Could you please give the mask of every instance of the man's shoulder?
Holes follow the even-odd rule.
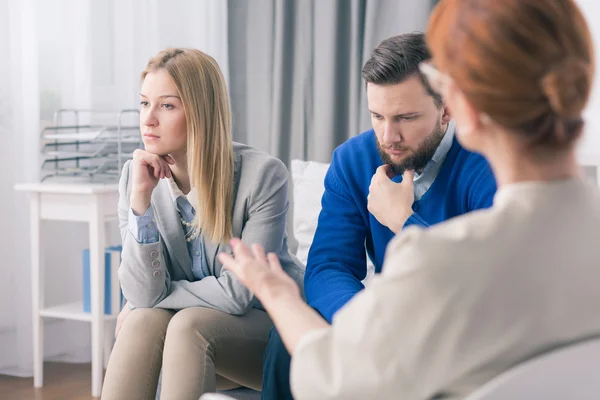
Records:
[[[496,182],[494,174],[487,160],[481,154],[470,151],[461,147],[452,166],[449,166],[452,170],[450,177],[455,181],[456,188],[461,192],[467,191],[478,194],[475,196],[482,196],[487,199],[486,204],[491,205],[492,197],[496,190]]]
[[[370,129],[355,136],[347,140],[336,148],[335,151],[337,153],[346,154],[350,153],[351,154],[370,152],[376,151],[376,146],[374,134],[374,130]]]
[[[372,129],[361,133],[349,139],[337,147],[334,151],[332,158],[332,167],[341,167],[347,170],[356,170],[361,171],[365,168],[370,170],[373,165],[379,165],[381,162],[377,149],[374,132]]]
[[[458,148],[458,152],[457,157],[459,159],[463,162],[473,164],[485,164],[487,167],[488,163],[487,160],[479,153],[474,152],[463,147],[455,137],[455,144]]]
[[[469,176],[488,175],[492,178],[493,174],[491,168],[485,157],[480,154],[464,148],[458,142],[458,151],[454,161],[453,169],[457,169],[465,179],[465,174]]]
[[[373,130],[371,129],[349,139],[340,145],[334,150],[330,167],[328,173],[328,177],[333,179],[339,183],[344,180],[345,185],[356,187],[356,185],[361,187],[369,184],[370,180],[376,169],[381,163],[381,159],[379,155]]]
[[[368,186],[375,171],[381,163],[381,159],[378,152],[373,130],[371,129],[347,140],[336,148],[333,153],[330,166],[325,179],[325,185],[327,188],[327,182],[343,186],[350,190],[359,190]]]

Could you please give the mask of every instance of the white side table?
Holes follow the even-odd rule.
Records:
[[[30,193],[31,257],[33,336],[33,351],[34,387],[43,386],[43,317],[49,317],[91,322],[92,364],[92,384],[91,393],[93,397],[100,397],[103,379],[103,362],[107,355],[103,355],[103,345],[106,350],[112,343],[112,332],[104,332],[104,322],[116,318],[120,310],[115,310],[113,315],[104,315],[105,282],[104,278],[105,230],[105,223],[117,219],[118,188],[117,184],[83,184],[33,183],[15,185],[15,190]],[[87,222],[89,227],[91,314],[83,312],[83,302],[48,307],[44,307],[43,279],[44,275],[43,262],[40,258],[40,224],[42,220],[53,220]]]

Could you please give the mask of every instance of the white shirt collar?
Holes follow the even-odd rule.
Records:
[[[166,178],[168,182],[168,186],[171,196],[176,208],[177,208],[177,198],[181,197],[185,197],[194,209],[196,204],[197,196],[195,188],[192,188],[189,193],[185,196],[172,177]]]

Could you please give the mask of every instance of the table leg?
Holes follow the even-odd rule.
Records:
[[[104,331],[104,311],[105,277],[105,226],[98,199],[95,198],[89,226],[90,252],[91,301],[92,323],[91,321],[92,363],[92,397],[100,397],[103,378],[103,353]]]
[[[31,273],[32,295],[32,312],[33,324],[32,328],[33,338],[33,361],[34,387],[38,388],[43,386],[43,369],[44,353],[43,348],[44,338],[43,319],[40,315],[44,300],[43,275],[40,253],[40,193],[32,193],[30,199],[30,231],[31,253]]]

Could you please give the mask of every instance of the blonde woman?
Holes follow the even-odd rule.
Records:
[[[123,253],[119,276],[124,294],[128,301],[118,319],[117,340],[109,362],[102,399],[153,399],[162,369],[161,399],[198,399],[202,393],[215,391],[218,380],[229,386],[245,386],[260,390],[263,354],[272,322],[253,295],[231,273],[224,270],[217,257],[220,252],[230,253],[229,239],[236,236],[259,244],[279,255],[286,270],[297,283],[302,284],[303,269],[288,252],[285,228],[288,205],[288,177],[286,168],[281,161],[249,147],[232,142],[230,105],[224,78],[214,59],[198,50],[188,49],[166,49],[151,59],[142,74],[140,126],[145,149],[136,151],[132,160],[124,166],[119,186],[120,198],[118,207]]]

